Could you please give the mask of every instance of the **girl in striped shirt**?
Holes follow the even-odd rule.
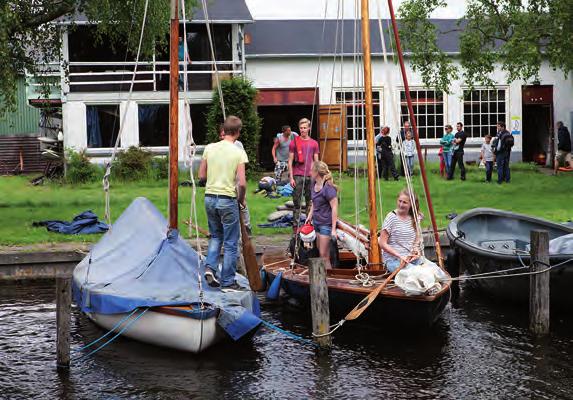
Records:
[[[419,211],[419,202],[416,195],[412,196],[415,200],[415,205],[411,204],[410,196],[407,189],[403,189],[399,194],[397,200],[397,208],[393,211],[387,214],[378,240],[383,253],[383,260],[388,271],[392,272],[397,269],[401,262],[416,264],[420,263],[420,238],[417,232],[414,217],[414,206],[418,212],[418,215],[421,215]]]

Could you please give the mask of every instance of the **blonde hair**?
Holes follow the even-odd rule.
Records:
[[[300,119],[298,123],[298,124],[300,128],[300,125],[304,124],[308,124],[310,129],[311,120],[310,122],[310,120],[306,118],[301,118],[303,119]]]
[[[409,214],[412,219],[412,224],[415,230],[416,226],[416,225],[414,209],[415,208],[416,213],[420,214],[420,209],[418,196],[414,193],[411,193],[406,187],[399,192],[398,197],[398,198],[403,195],[407,197],[410,202],[413,197],[415,204],[410,204]]]
[[[337,187],[334,183],[332,175],[329,169],[327,164],[322,161],[317,161],[313,163],[312,170],[316,173],[323,178],[323,184],[327,184],[327,183],[334,187],[336,189],[338,188]]]

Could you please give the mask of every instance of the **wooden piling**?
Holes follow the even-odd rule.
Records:
[[[71,303],[71,276],[56,276],[56,314],[57,336],[56,344],[57,348],[57,369],[68,368],[70,363],[70,325]]]
[[[550,318],[550,270],[530,275],[530,297],[529,301],[530,321],[529,328],[532,333],[538,336],[549,334]],[[549,265],[549,236],[548,231],[540,230],[532,230],[530,234],[531,252],[531,271],[535,273],[547,269]]]
[[[313,335],[322,335],[328,332],[330,323],[328,290],[326,278],[326,261],[322,258],[311,258],[309,261],[309,275],[310,289],[311,307]],[[328,349],[331,345],[331,336],[314,337],[321,349]]]

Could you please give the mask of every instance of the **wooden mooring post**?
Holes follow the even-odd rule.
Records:
[[[549,268],[549,236],[548,231],[540,230],[532,230],[530,234],[531,252],[531,270],[534,274],[530,275],[530,297],[529,301],[530,321],[529,328],[532,333],[538,336],[546,335],[549,333],[550,319],[550,271],[538,273]]]
[[[330,324],[328,290],[326,278],[326,263],[324,259],[320,258],[311,258],[309,261],[309,276],[312,320],[313,335],[323,335],[328,333]],[[321,349],[328,349],[331,345],[331,336],[323,336],[315,337],[315,340]]]
[[[68,275],[60,275],[56,277],[56,314],[57,336],[56,342],[57,350],[57,368],[60,369],[68,368],[70,363],[70,336],[71,302],[71,277]]]

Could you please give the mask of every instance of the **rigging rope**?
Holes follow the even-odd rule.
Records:
[[[226,118],[225,106],[224,101],[222,89],[220,84],[220,80],[219,73],[217,65],[214,43],[212,37],[208,12],[206,0],[202,0],[202,5],[204,13],[205,20],[211,55],[213,63],[213,67],[215,72],[216,84],[220,99],[220,102],[223,118],[224,121]]]
[[[105,194],[105,213],[104,217],[109,227],[112,230],[110,204],[110,185],[109,180],[111,173],[111,169],[116,156],[120,141],[125,125],[124,121],[126,117],[128,109],[130,105],[137,73],[140,55],[147,15],[149,0],[146,0],[145,2],[143,19],[140,34],[133,73],[126,105],[124,109],[122,117],[120,120],[120,129],[116,139],[110,160],[106,166],[106,171],[102,180],[103,189]]]
[[[412,181],[412,171],[410,171],[407,163],[403,149],[403,143],[400,131],[399,127],[396,136],[399,148],[399,153],[401,162],[404,167],[406,185],[413,214],[416,233],[419,239],[419,248],[421,256],[425,256],[424,250],[422,230],[420,222],[420,217],[418,208],[416,206],[415,193]],[[379,33],[382,45],[385,79],[388,83],[391,95],[396,92],[391,78],[389,72],[391,66],[388,59],[384,33],[382,26],[380,0],[376,0],[378,8],[378,16],[377,14]],[[396,102],[390,101],[393,114],[398,117],[398,121],[401,125],[401,115],[397,107]],[[409,249],[411,252],[413,249]]]
[[[198,227],[197,204],[196,205],[197,189],[193,172],[193,161],[195,158],[197,147],[193,137],[193,127],[190,115],[190,105],[187,81],[187,62],[184,62],[184,73],[185,77],[184,86],[184,99],[185,105],[184,109],[185,113],[184,126],[186,132],[185,159],[185,165],[189,168],[189,172],[192,189],[190,208],[190,220],[193,219],[195,227]],[[199,255],[197,263],[197,275],[200,306],[202,310],[205,308],[204,301],[204,292],[202,284],[201,267],[201,254],[202,252],[198,229],[195,229],[195,236],[196,248]],[[189,57],[187,43],[187,36],[185,8],[185,0],[181,0],[184,38],[184,58],[186,61]],[[191,239],[193,229],[190,223],[188,226],[188,234]],[[202,341],[203,320],[201,318],[201,339]],[[224,107],[224,102],[221,106]]]
[[[322,56],[322,52],[324,51],[324,45],[326,21],[328,6],[328,0],[325,0],[325,6],[324,11],[322,32],[321,39],[321,44],[318,61],[313,98],[313,102],[310,120],[309,135],[313,125],[314,119],[316,101],[318,86],[318,82],[320,73]],[[298,232],[294,232],[295,242],[294,249],[294,253],[292,256],[291,264],[290,265],[291,269],[294,268],[296,254],[298,254],[298,250],[300,246],[300,238]],[[299,202],[299,206],[298,215],[299,221],[295,221],[293,218],[293,227],[300,226],[300,215],[302,211],[302,198]],[[304,199],[304,189],[307,177],[306,178],[306,173],[303,177],[302,190],[302,196]],[[305,202],[307,210],[310,205]]]

